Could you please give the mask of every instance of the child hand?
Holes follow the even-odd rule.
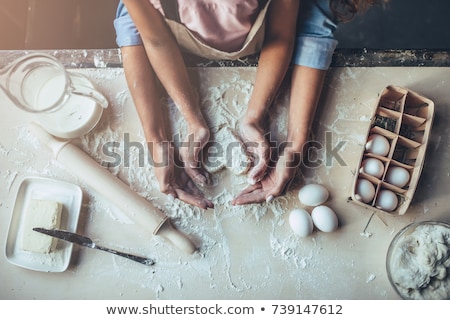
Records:
[[[184,202],[198,207],[204,209],[213,208],[214,206],[212,202],[206,199],[190,178],[182,167],[174,165],[174,150],[172,145],[168,143],[163,143],[155,146],[152,154],[155,165],[154,170],[159,186],[161,192],[175,198],[177,198]]]
[[[172,170],[169,169],[166,173],[166,182],[163,186],[165,187],[160,191],[189,204],[196,206],[202,209],[214,208],[213,204],[210,200],[206,199],[190,178],[182,168],[175,168]]]
[[[210,137],[210,133],[208,128],[204,126],[195,127],[191,126],[188,131],[187,141],[181,143],[179,153],[182,160],[184,164],[184,169],[186,173],[190,178],[194,182],[198,185],[202,187],[206,185],[210,184],[210,177],[208,173],[202,167],[201,169],[200,153],[208,142]]]

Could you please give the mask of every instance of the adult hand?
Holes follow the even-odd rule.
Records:
[[[174,164],[174,147],[169,143],[167,142],[156,145],[152,151],[153,160],[155,164],[154,171],[159,184],[160,191],[174,198],[177,198],[184,202],[198,207],[204,209],[213,208],[214,206],[212,202],[204,197],[204,196],[196,186],[190,177],[188,176],[183,167],[178,166]]]
[[[244,143],[245,149],[247,153],[252,159],[252,167],[248,173],[247,172],[248,182],[252,185],[254,185],[263,179],[266,173],[268,167],[270,156],[270,145],[265,137],[263,128],[257,123],[243,120],[239,125],[238,131],[240,136]]]
[[[232,202],[233,205],[239,205],[256,203],[269,202],[273,200],[276,197],[284,194],[288,189],[295,176],[299,166],[300,153],[296,153],[285,149],[285,150],[278,160],[275,167],[270,167],[267,173],[262,180],[253,185],[251,185],[238,194]]]

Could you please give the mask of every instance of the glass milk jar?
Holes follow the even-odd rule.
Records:
[[[104,108],[108,107],[108,102],[104,96],[96,90],[90,80],[83,75],[67,71],[61,63],[52,56],[42,53],[32,53],[19,58],[0,71],[0,86],[5,93],[16,106],[25,111],[34,114],[36,119],[49,133],[62,138],[73,138],[82,136],[92,130],[100,119]]]

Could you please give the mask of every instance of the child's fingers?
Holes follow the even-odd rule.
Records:
[[[187,203],[198,207],[205,210],[210,208],[214,208],[214,207],[213,203],[209,200],[203,197],[194,195],[189,193],[182,189],[176,189],[178,196],[178,198],[182,201]]]
[[[187,166],[184,169],[189,178],[197,185],[201,187],[203,187],[209,184],[209,175],[205,172],[199,168],[194,168]]]
[[[170,184],[166,184],[162,185],[160,183],[160,191],[165,194],[173,198],[177,198],[178,197],[177,193],[174,188]]]

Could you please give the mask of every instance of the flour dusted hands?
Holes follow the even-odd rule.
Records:
[[[201,167],[200,153],[208,142],[210,137],[210,133],[209,129],[205,126],[201,125],[198,126],[194,125],[189,125],[188,132],[186,139],[181,143],[179,153],[180,151],[180,157],[184,164],[184,168],[187,175],[198,185],[203,187],[204,186],[210,184],[210,177],[207,171]]]
[[[187,181],[195,182],[199,185],[205,185],[209,180],[200,167],[199,155],[209,138],[209,131],[198,130],[200,126],[192,127],[203,119],[180,48],[175,37],[161,12],[148,1],[123,0],[142,40],[142,46],[129,45],[127,48],[121,47],[124,54],[124,66],[127,76],[127,81],[138,111],[148,141],[168,141],[169,133],[163,125],[161,104],[157,102],[158,92],[157,82],[161,84],[172,99],[189,126],[188,139],[179,152],[183,165],[182,174],[175,173],[175,169],[180,169],[172,164],[166,168],[157,168],[157,175],[163,192],[176,196],[187,202],[199,204],[197,196]],[[253,119],[263,119],[266,110],[271,105],[281,83],[285,76],[289,66],[295,41],[295,30],[299,1],[291,0],[282,0],[270,5],[266,18],[264,45],[259,57],[254,89],[249,104],[247,113],[253,116]],[[265,178],[269,156],[268,146],[259,127],[253,126],[244,131],[243,139],[254,145],[248,145],[247,151],[254,156],[254,165],[249,174],[250,181],[255,182]],[[202,198],[200,205],[208,207],[210,203]],[[185,180],[185,175],[191,179]]]
[[[205,198],[182,166],[175,164],[174,159],[174,147],[168,142],[164,142],[153,145],[152,151],[152,155],[155,165],[154,170],[159,186],[161,192],[187,203],[203,209],[213,208],[214,206],[212,202]]]
[[[258,123],[249,121],[244,119],[240,122],[238,130],[241,138],[244,143],[245,149],[252,160],[252,167],[247,174],[248,182],[253,185],[262,180],[266,173],[270,157],[270,147],[268,142],[265,137],[263,128]]]
[[[232,202],[233,205],[239,205],[255,203],[269,202],[276,197],[284,194],[288,189],[291,183],[295,177],[300,163],[300,153],[285,149],[276,163],[276,167],[269,167],[266,175],[258,182],[253,185],[251,185],[238,194]]]

